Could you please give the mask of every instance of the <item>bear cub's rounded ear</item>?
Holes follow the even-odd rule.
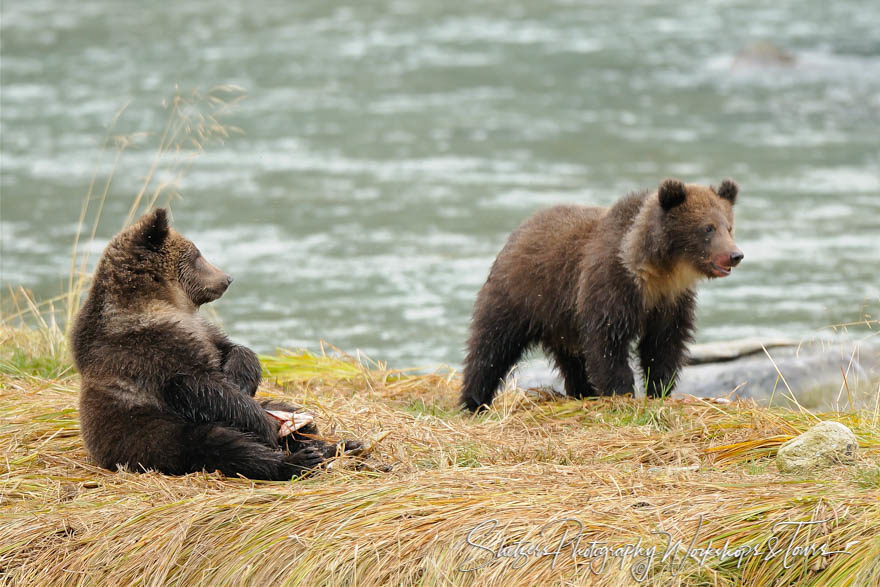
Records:
[[[732,179],[724,179],[722,182],[717,191],[718,196],[729,201],[731,204],[735,203],[738,192],[738,185]]]
[[[684,183],[678,179],[668,178],[661,182],[658,193],[659,202],[664,211],[667,211],[682,204],[686,198],[686,191]]]
[[[167,210],[163,208],[157,208],[156,210],[143,216],[139,223],[137,234],[138,239],[143,246],[154,249],[158,249],[162,247],[169,233],[169,227]]]

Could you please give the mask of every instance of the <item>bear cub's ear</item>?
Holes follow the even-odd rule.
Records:
[[[659,201],[664,212],[682,204],[686,198],[686,192],[684,183],[678,179],[668,178],[661,182],[658,193]]]
[[[158,208],[152,212],[144,215],[140,221],[136,234],[137,241],[142,245],[148,248],[156,250],[162,247],[169,233],[169,228],[167,210],[163,208]]]
[[[736,199],[738,192],[738,186],[732,179],[723,180],[716,193],[722,198],[728,200],[731,204],[735,204]]]

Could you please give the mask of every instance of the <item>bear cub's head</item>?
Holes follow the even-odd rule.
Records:
[[[95,274],[95,285],[101,284],[107,287],[118,297],[122,297],[133,302],[137,300],[164,300],[181,309],[193,309],[222,297],[233,278],[206,260],[194,243],[170,227],[166,210],[160,208],[144,215],[131,226],[117,235],[107,246]]]
[[[673,258],[687,260],[701,273],[709,278],[724,277],[745,257],[734,241],[734,225],[733,208],[738,192],[738,185],[730,179],[725,179],[718,188],[684,183],[676,179],[666,179],[660,184],[657,194],[663,217],[662,222],[665,240],[669,247],[666,252]]]

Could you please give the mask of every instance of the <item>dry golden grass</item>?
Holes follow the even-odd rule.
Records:
[[[91,464],[78,434],[77,381],[50,336],[6,328],[0,331],[0,446],[5,457],[0,472],[0,579],[10,584],[462,584],[499,585],[578,584],[618,585],[632,583],[635,559],[591,558],[586,550],[592,540],[618,547],[637,542],[659,548],[648,568],[646,584],[875,584],[880,578],[880,428],[873,413],[833,415],[855,429],[862,446],[858,465],[820,471],[809,477],[781,477],[771,459],[780,443],[814,423],[812,415],[759,408],[751,404],[716,405],[696,400],[647,401],[630,399],[562,400],[508,389],[488,414],[472,418],[455,409],[458,380],[452,373],[416,375],[329,356],[289,353],[263,359],[270,376],[260,394],[287,397],[314,410],[325,431],[371,438],[387,432],[372,458],[394,466],[388,473],[357,469],[352,461],[310,479],[282,483],[256,482],[204,472],[183,477],[105,471]],[[824,521],[799,530],[796,546],[828,544],[830,550],[848,550],[850,554],[783,558],[793,527],[777,528],[779,555],[725,560],[710,555],[703,564],[682,559],[693,536],[696,546],[758,546],[765,554],[776,522]],[[522,540],[547,549],[558,544],[566,517],[583,523],[579,557],[567,546],[558,557],[497,558],[465,541],[469,531],[482,522],[497,520],[496,534],[474,535],[472,542],[496,549],[501,541],[512,551]],[[655,532],[664,530],[683,543],[674,565],[662,562],[667,538]],[[473,573],[459,567],[486,565]]]

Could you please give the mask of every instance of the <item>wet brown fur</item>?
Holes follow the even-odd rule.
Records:
[[[197,314],[198,307],[222,296],[232,278],[206,261],[193,243],[169,227],[166,211],[158,208],[112,239],[99,261],[89,294],[76,319],[71,341],[75,362],[82,376],[80,403],[81,430],[88,453],[103,467],[113,469],[123,464],[133,470],[155,469],[172,475],[204,470],[259,479],[285,480],[315,467],[336,448],[301,436],[286,442],[288,451],[280,450],[278,438],[279,425],[263,408],[294,411],[296,407],[283,404],[262,405],[253,398],[261,378],[261,368],[254,352],[229,340],[218,328]],[[316,434],[318,429],[310,425],[303,433]]]
[[[611,207],[558,206],[536,213],[513,232],[500,252],[475,303],[462,389],[462,403],[471,410],[490,404],[499,384],[523,353],[534,344],[540,344],[553,359],[564,378],[566,394],[576,397],[634,392],[634,378],[628,360],[631,341],[639,339],[639,353],[650,396],[672,389],[694,329],[694,289],[700,278],[717,276],[715,264],[728,268],[742,257],[733,240],[733,208],[738,188],[728,179],[717,189],[666,179],[657,190],[630,194]]]

